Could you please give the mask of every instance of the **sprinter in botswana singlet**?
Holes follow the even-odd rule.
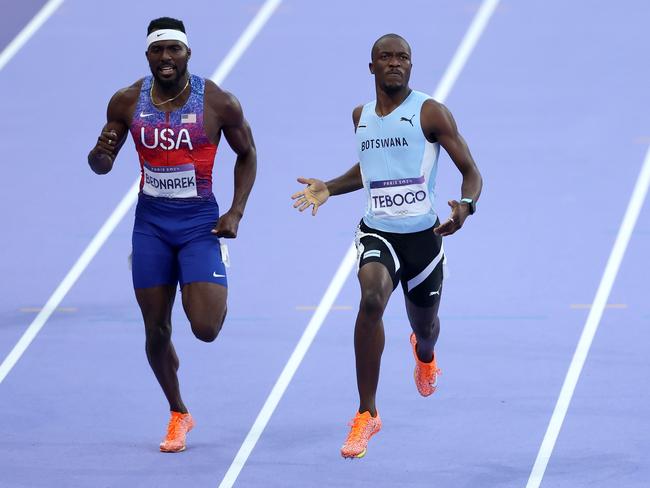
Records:
[[[355,362],[359,403],[347,437],[341,447],[341,455],[346,458],[365,457],[369,440],[381,430],[382,424],[375,401],[385,337],[382,317],[392,294],[400,282],[404,293],[406,314],[411,330],[409,340],[415,361],[413,376],[417,390],[423,396],[429,396],[437,389],[439,372],[434,351],[440,328],[438,312],[443,286],[443,270],[445,259],[441,237],[454,234],[474,211],[482,186],[482,177],[448,109],[424,93],[409,88],[411,68],[411,47],[404,38],[396,34],[387,34],[378,38],[371,48],[370,72],[374,77],[376,99],[356,107],[352,114],[356,136],[359,162],[343,174],[326,182],[315,178],[298,178],[298,182],[308,186],[293,194],[294,207],[302,211],[312,207],[312,216],[332,196],[365,189],[368,205],[356,233],[357,271],[361,295],[354,331]],[[441,224],[434,209],[434,193],[439,147],[444,148],[463,177],[460,201],[450,199],[451,215]]]

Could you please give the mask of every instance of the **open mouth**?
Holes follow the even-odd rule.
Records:
[[[166,65],[159,68],[158,71],[162,76],[166,77],[174,75],[176,68],[172,66],[168,65]]]

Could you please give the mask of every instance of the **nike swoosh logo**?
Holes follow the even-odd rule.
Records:
[[[156,35],[156,37],[160,37],[160,36],[164,35],[164,33],[160,33]]]
[[[141,112],[140,115],[141,118],[144,118],[154,115],[153,113],[149,113],[147,114],[143,112]]]
[[[215,272],[213,272],[213,277],[217,278],[224,277],[225,277],[225,275],[219,274],[218,274]]]

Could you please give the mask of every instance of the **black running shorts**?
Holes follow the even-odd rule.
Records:
[[[388,271],[393,281],[393,290],[401,282],[405,296],[416,306],[425,307],[433,306],[440,297],[443,278],[443,266],[446,260],[442,243],[442,237],[434,233],[432,228],[423,231],[411,233],[391,233],[369,228],[362,220],[357,230],[355,242],[357,250],[358,269],[370,262],[378,262],[384,265]]]

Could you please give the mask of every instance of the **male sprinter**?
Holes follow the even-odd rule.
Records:
[[[139,156],[141,180],[133,234],[132,272],[136,298],[141,309],[145,326],[147,359],[170,405],[171,414],[166,437],[160,445],[161,452],[178,452],[184,450],[186,434],[195,424],[181,397],[177,375],[179,361],[171,340],[171,313],[177,286],[180,282],[183,306],[195,337],[209,343],[217,337],[226,317],[227,280],[218,237],[235,238],[256,173],[256,152],[251,131],[237,99],[211,81],[190,74],[186,67],[191,54],[183,22],[165,17],[151,21],[148,28],[146,57],[152,74],[115,93],[108,105],[107,122],[87,160],[96,174],[108,173],[130,130]],[[230,209],[221,216],[212,189],[212,170],[217,147],[222,134],[237,155],[234,173],[234,196]]]
[[[378,39],[372,47],[370,69],[375,78],[376,100],[354,108],[353,118],[360,161],[343,175],[327,182],[309,178],[297,178],[308,187],[292,196],[301,212],[313,205],[312,216],[330,195],[338,195],[365,188],[368,198],[368,208],[357,230],[358,276],[361,288],[361,299],[354,332],[357,380],[360,403],[341,453],[345,458],[359,458],[365,455],[369,439],[381,429],[381,421],[374,403],[384,345],[383,313],[392,293],[400,282],[404,293],[408,318],[413,332],[410,337],[415,359],[415,382],[420,395],[429,396],[435,391],[439,372],[433,351],[440,329],[438,311],[442,289],[444,252],[441,238],[459,230],[468,216],[474,213],[482,185],[482,178],[450,112],[442,105],[423,93],[411,90],[408,83],[412,66],[410,46],[401,36],[388,34]],[[446,150],[462,175],[461,199],[449,201],[451,216],[441,226],[433,207],[437,161],[440,144]]]

